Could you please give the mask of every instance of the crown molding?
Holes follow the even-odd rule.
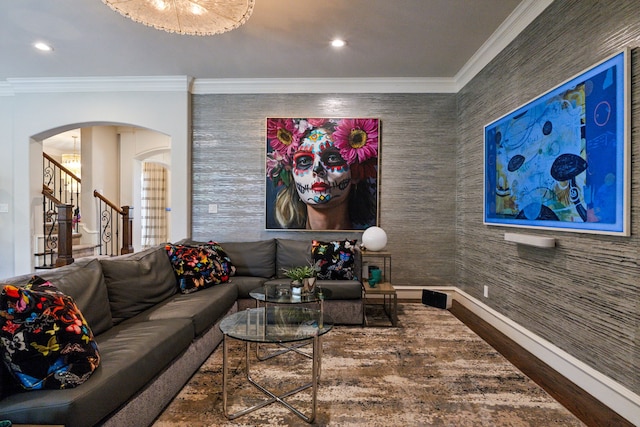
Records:
[[[194,94],[256,94],[279,93],[457,93],[467,84],[553,2],[553,0],[523,0],[454,77],[450,78],[308,78],[296,78],[196,79],[186,76],[95,77],[41,78],[10,78],[0,84],[0,96],[12,96],[16,94],[36,93],[87,92],[190,92]]]
[[[294,78],[290,79],[284,78],[265,78],[263,79],[197,79],[194,83],[191,93],[198,94],[254,94],[277,93],[456,93],[456,82],[450,78]]]
[[[192,81],[192,77],[184,76],[115,76],[111,77],[75,77],[53,78],[9,78],[5,81],[14,93],[50,93],[73,92],[189,92]]]
[[[190,92],[194,94],[255,94],[278,93],[456,93],[456,81],[451,78],[290,78],[226,79],[195,79],[185,76],[139,76],[135,77],[19,78],[10,78],[0,84],[0,95],[10,96],[17,94],[41,93],[116,92]]]
[[[491,36],[470,59],[454,77],[457,86],[456,92],[460,90],[503,50],[531,23],[550,5],[552,4],[554,0],[523,0],[496,30]]]

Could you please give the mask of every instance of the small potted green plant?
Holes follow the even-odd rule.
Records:
[[[304,292],[312,292],[315,285],[315,281],[318,271],[317,267],[314,265],[307,265],[305,266],[298,266],[287,269],[282,269],[285,276],[292,279],[292,285],[297,287],[304,286]]]
[[[316,277],[317,273],[316,267],[312,265],[308,265],[306,266],[298,266],[287,269],[282,269],[285,276],[291,279],[295,285],[296,283],[300,286],[305,278]]]

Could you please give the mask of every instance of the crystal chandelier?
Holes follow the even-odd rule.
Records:
[[[107,5],[124,16],[142,24],[172,33],[187,35],[198,35],[202,36],[219,34],[233,30],[244,24],[250,17],[254,8],[255,0],[101,0]]]
[[[66,154],[62,154],[61,163],[65,168],[72,172],[78,179],[81,175],[81,155],[77,151],[76,147],[77,141],[77,136],[73,136],[74,142],[74,146],[73,153]]]

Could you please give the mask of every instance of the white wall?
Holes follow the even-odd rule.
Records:
[[[0,277],[5,277],[5,272],[10,271],[9,267],[13,265],[13,255],[14,249],[12,232],[14,220],[14,205],[13,196],[14,166],[12,161],[2,161],[0,169],[0,206],[7,206],[7,212],[0,212]],[[12,127],[13,114],[9,97],[0,95],[0,153],[2,153],[3,158],[8,160],[13,158]]]
[[[170,171],[171,165],[171,148],[172,142],[169,136],[145,129],[135,128],[120,128],[118,131],[120,135],[120,151],[121,177],[120,200],[122,205],[134,206],[133,217],[133,246],[135,251],[141,250],[141,184],[142,162],[149,161],[161,164]],[[168,226],[168,235],[171,236],[171,216],[169,212],[167,216]],[[171,193],[171,177],[170,172],[167,177],[168,181],[168,192]],[[171,208],[171,198],[167,197],[167,206]]]
[[[83,147],[82,154],[83,171],[82,176],[82,224],[85,229],[90,230],[96,234],[87,240],[83,239],[83,243],[96,242],[96,237],[99,233],[99,224],[97,218],[97,205],[94,201],[93,191],[97,190],[110,200],[117,202],[119,197],[120,177],[119,153],[118,146],[119,141],[115,126],[96,126],[81,128],[81,138]]]
[[[170,240],[178,240],[190,235],[190,202],[191,198],[190,171],[190,114],[189,77],[160,77],[143,79],[121,78],[99,79],[9,79],[0,96],[0,122],[1,126],[0,151],[5,159],[0,176],[0,202],[9,204],[9,213],[0,213],[0,218],[7,218],[10,225],[0,228],[0,246],[5,253],[0,259],[0,278],[33,271],[33,255],[32,230],[34,226],[33,213],[41,201],[41,140],[59,132],[75,128],[105,124],[122,124],[152,129],[170,136],[172,145],[171,160],[173,171],[171,175],[172,200],[171,231]]]

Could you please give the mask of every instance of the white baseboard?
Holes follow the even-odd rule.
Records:
[[[437,287],[395,286],[399,299],[421,299],[422,289],[426,289],[449,293],[452,298],[469,310],[565,377],[635,425],[640,427],[640,395],[634,393],[625,387],[535,334],[456,287]]]

